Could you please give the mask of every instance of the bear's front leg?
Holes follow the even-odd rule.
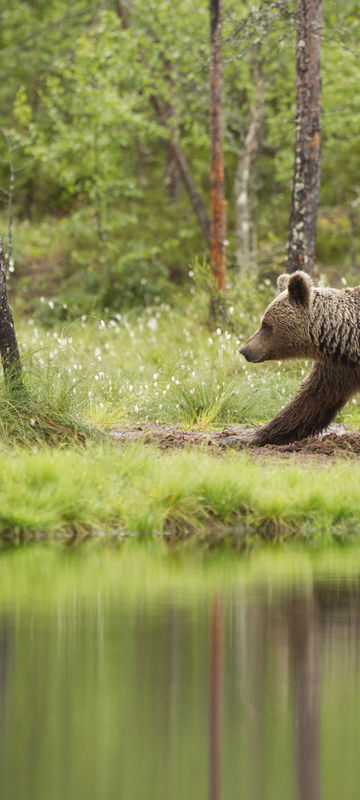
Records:
[[[269,422],[252,434],[246,434],[238,437],[238,445],[248,444],[262,446],[268,444],[287,444],[319,433],[327,427],[339,411],[359,388],[359,377],[357,368],[344,367],[315,362],[310,373],[301,385],[296,397]],[[236,446],[236,437],[229,437],[228,441],[224,438],[223,445]]]
[[[276,415],[274,419],[260,428],[250,439],[250,443],[258,445],[271,444],[284,444],[299,440],[319,433],[327,427],[339,411],[357,390],[357,369],[340,367],[330,364],[315,362],[307,378],[303,381],[295,398]]]

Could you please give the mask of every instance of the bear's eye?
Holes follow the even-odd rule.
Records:
[[[273,329],[273,327],[270,322],[264,321],[262,323],[262,329],[267,333],[271,333]]]

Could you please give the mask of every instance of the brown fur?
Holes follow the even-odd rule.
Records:
[[[248,361],[257,363],[267,360],[294,358],[312,358],[315,362],[310,373],[301,385],[296,397],[269,422],[257,431],[251,439],[252,443],[263,445],[269,443],[277,444],[291,442],[320,432],[331,422],[342,407],[360,387],[360,288],[339,290],[314,288],[310,277],[306,273],[299,271],[289,275],[282,275],[278,280],[279,295],[266,309],[259,328],[240,351]]]

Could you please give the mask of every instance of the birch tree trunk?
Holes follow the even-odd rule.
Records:
[[[322,0],[298,0],[298,10],[296,52],[296,116],[295,127],[296,133],[295,154],[286,266],[287,271],[291,273],[298,269],[302,269],[313,275],[318,205],[319,201],[321,154],[321,87],[320,64],[322,21]]]
[[[5,382],[12,389],[23,389],[22,370],[18,346],[15,331],[13,318],[9,303],[7,290],[5,261],[2,240],[0,236],[0,353],[3,369]]]
[[[256,203],[253,173],[256,158],[259,148],[259,142],[263,119],[265,97],[264,90],[264,82],[259,59],[255,55],[253,73],[256,83],[257,95],[250,109],[250,122],[243,147],[239,153],[237,169],[235,178],[236,238],[236,263],[239,270],[244,274],[250,274],[257,266],[256,250],[255,209]]]
[[[226,219],[224,185],[224,164],[222,110],[222,71],[221,48],[222,0],[210,0],[210,127],[211,149],[210,181],[211,189],[211,209],[210,232],[211,266],[213,297],[211,307],[211,314],[213,318],[219,315],[223,316],[225,312],[225,302],[224,297],[226,282],[225,237],[226,231]]]

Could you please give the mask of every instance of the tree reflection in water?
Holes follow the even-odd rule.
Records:
[[[0,794],[8,800],[64,800],[98,800],[99,796],[111,800],[171,800],[329,800],[357,797],[360,780],[360,730],[360,583],[327,583],[311,581],[283,587],[271,581],[254,587],[218,585],[204,594],[151,597],[150,593],[128,600],[124,593],[110,597],[103,590],[95,597],[35,605],[8,602],[0,619]]]

